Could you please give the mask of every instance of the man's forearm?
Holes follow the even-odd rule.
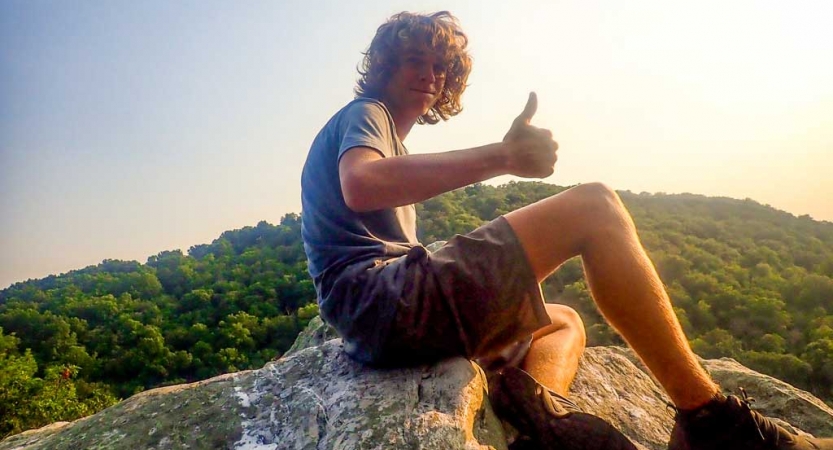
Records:
[[[496,143],[474,148],[440,153],[412,155],[384,158],[367,155],[357,157],[369,157],[373,160],[360,161],[349,163],[341,171],[341,183],[346,202],[351,209],[360,212],[389,208],[420,202],[446,192],[507,173],[506,143]],[[351,156],[349,151],[343,158],[347,158]]]

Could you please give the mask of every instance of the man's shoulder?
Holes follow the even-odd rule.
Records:
[[[322,128],[319,132],[319,138],[328,135],[336,130],[343,130],[353,124],[368,122],[373,122],[378,123],[386,120],[391,116],[383,103],[376,99],[364,97],[357,97],[349,102],[336,112],[332,116]]]
[[[395,127],[392,116],[385,105],[377,99],[364,97],[358,97],[349,102],[332,117],[319,134],[343,143],[346,138],[349,142],[349,136],[371,136],[384,137],[387,141],[394,133]]]
[[[345,115],[349,117],[356,116],[379,116],[386,117],[390,115],[385,105],[377,99],[365,97],[357,97],[344,106],[336,115]]]

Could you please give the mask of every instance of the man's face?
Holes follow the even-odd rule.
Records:
[[[412,115],[416,118],[426,113],[434,104],[440,96],[445,83],[446,69],[444,62],[436,55],[427,51],[413,50],[408,50],[400,56],[398,68],[385,87],[383,99],[389,109],[401,114]]]

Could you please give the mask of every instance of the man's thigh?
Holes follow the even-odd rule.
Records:
[[[386,363],[401,365],[411,363],[418,364],[453,356],[463,356],[471,359],[496,355],[519,341],[526,341],[533,332],[550,324],[540,288],[522,247],[509,224],[501,217],[468,234],[455,236],[433,254],[420,247],[413,249],[408,256],[393,263],[405,265],[406,282],[397,304],[396,317],[384,347]]]

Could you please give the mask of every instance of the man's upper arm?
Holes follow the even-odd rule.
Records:
[[[339,161],[345,153],[359,147],[365,147],[376,150],[382,157],[393,155],[393,135],[390,120],[382,105],[367,101],[355,102],[345,113],[342,124],[343,128],[343,133],[340,139],[338,153]]]
[[[366,192],[365,188],[366,184],[363,179],[368,173],[363,166],[374,161],[384,159],[382,154],[379,150],[372,148],[359,146],[348,149],[344,152],[339,160],[338,168],[339,172],[339,179],[345,203],[353,210],[359,212],[364,210],[362,203],[372,193]]]
[[[361,203],[373,195],[369,190],[367,180],[372,173],[363,169],[363,165],[394,155],[392,129],[389,118],[383,106],[377,103],[369,102],[357,102],[348,110],[344,120],[344,133],[340,143],[338,161],[339,179],[344,199],[348,207],[356,211],[365,211],[366,206]]]

